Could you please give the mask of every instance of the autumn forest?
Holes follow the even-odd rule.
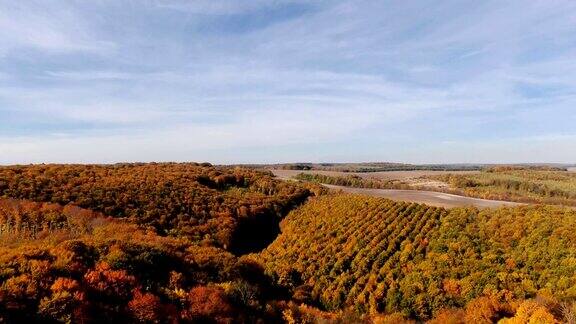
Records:
[[[558,204],[571,205],[571,174],[560,170],[491,169],[471,175],[442,175],[435,178],[476,195],[501,195],[511,183],[515,192],[529,192],[535,203],[516,207],[484,208],[471,207],[445,208],[328,190],[322,183],[381,189],[406,186],[393,181],[371,180],[353,176],[335,178],[301,174],[294,180],[281,180],[263,168],[188,163],[100,165],[37,165],[0,167],[0,323],[421,323],[576,323],[576,211]],[[536,191],[545,184],[549,191]]]

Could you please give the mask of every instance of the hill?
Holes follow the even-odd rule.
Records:
[[[239,168],[219,168],[208,165],[167,163],[163,164],[74,165],[47,165],[0,167],[0,197],[55,203],[63,205],[72,204],[116,218],[126,218],[137,224],[151,226],[159,235],[184,236],[192,241],[223,247],[238,254],[263,248],[276,236],[280,219],[290,210],[305,200],[312,193],[302,186],[273,179],[270,174]]]
[[[233,321],[251,323],[276,321],[282,316],[276,312],[274,299],[283,299],[284,291],[274,286],[257,263],[237,257],[219,248],[198,245],[181,238],[159,236],[154,232],[125,220],[105,219],[98,213],[76,207],[17,200],[0,200],[0,263],[0,322],[5,323],[157,323],[178,322],[229,323]]]
[[[284,288],[277,285],[265,274],[260,264],[237,255],[261,249],[277,236],[280,219],[320,188],[310,187],[274,180],[268,173],[242,169],[215,167],[205,164],[165,164],[74,165],[45,165],[0,167],[0,322],[142,323],[169,322],[265,323],[280,321],[289,296]]]

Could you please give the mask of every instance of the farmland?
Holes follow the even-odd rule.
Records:
[[[408,182],[411,180],[415,180],[423,177],[432,176],[451,174],[463,175],[468,174],[476,174],[481,172],[476,170],[466,171],[442,171],[420,170],[398,171],[363,172],[351,172],[333,171],[311,170],[292,170],[270,169],[276,177],[286,179],[291,178],[301,173],[310,174],[318,174],[330,176],[348,176],[352,175],[367,179],[394,180]]]
[[[519,203],[495,200],[475,198],[452,194],[448,183],[438,180],[426,178],[442,175],[447,176],[455,173],[440,171],[395,171],[376,173],[356,173],[352,174],[340,172],[329,171],[325,172],[317,171],[300,172],[281,170],[272,170],[279,179],[309,181],[322,184],[326,187],[338,191],[392,199],[399,201],[406,201],[426,204],[441,207],[452,207],[475,206],[481,208],[487,208],[507,205],[511,206],[520,205]],[[479,173],[474,171],[462,171],[454,174],[459,175],[470,175]]]
[[[403,201],[427,204],[431,206],[450,208],[472,206],[479,208],[494,208],[502,206],[518,206],[523,204],[521,203],[511,202],[507,201],[493,200],[469,197],[442,192],[425,190],[380,189],[360,188],[346,187],[342,186],[324,185],[326,187],[333,190],[342,192],[369,196],[386,198],[397,201]]]
[[[576,206],[576,173],[569,171],[504,168],[505,169],[490,169],[474,174],[450,174],[425,176],[429,179],[447,183],[452,191],[468,196],[482,198],[531,203],[540,203]]]
[[[483,207],[494,207],[502,205],[514,205],[530,203],[535,204],[547,204],[576,206],[576,173],[574,168],[568,169],[546,166],[498,166],[476,171],[399,171],[364,173],[354,173],[330,171],[315,171],[271,170],[278,178],[287,180],[292,179],[321,183],[331,188],[347,192],[388,198],[397,200],[424,203],[443,207],[472,206]]]

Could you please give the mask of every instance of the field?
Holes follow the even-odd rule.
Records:
[[[407,182],[427,176],[432,176],[450,174],[456,174],[460,175],[469,174],[476,174],[481,172],[479,171],[439,171],[421,170],[399,171],[362,172],[349,172],[333,171],[311,170],[289,170],[271,169],[271,172],[277,177],[285,179],[291,178],[301,173],[314,174],[319,174],[331,176],[346,176],[353,175],[368,179],[374,178],[384,180],[395,180]]]
[[[472,174],[454,174],[431,176],[425,176],[432,180],[449,183],[451,191],[464,195],[473,197],[530,203],[543,203],[576,206],[576,173],[569,171],[505,168],[501,169],[489,169],[480,173]]]
[[[366,162],[362,163],[292,163],[270,164],[238,165],[247,168],[270,170],[268,169],[278,170],[311,171],[342,172],[349,173],[367,173],[382,172],[425,171],[477,171],[488,166],[480,164],[418,164],[393,163],[383,162]]]
[[[432,177],[450,174],[461,175],[477,174],[481,171],[469,170],[471,171],[442,171],[420,170],[398,171],[363,172],[350,172],[332,171],[310,170],[286,170],[272,169],[271,172],[277,177],[281,179],[291,179],[301,173],[310,174],[318,174],[333,177],[343,177],[356,176],[367,180],[371,179],[385,181],[390,181],[405,185],[408,187],[416,188],[421,187],[437,188],[441,189],[450,187],[447,183],[433,179]]]
[[[274,170],[272,171],[279,179],[308,181],[323,184],[328,188],[349,193],[388,198],[393,200],[423,203],[433,206],[450,208],[454,207],[475,206],[479,208],[492,208],[506,205],[510,206],[521,205],[518,203],[485,199],[480,199],[458,195],[450,194],[450,187],[448,183],[442,181],[426,178],[449,174],[466,175],[478,174],[476,171],[462,171],[455,173],[440,171],[398,171],[367,173],[349,173],[330,171],[308,171]]]
[[[313,171],[271,170],[278,178],[286,180],[297,180],[321,183],[332,188],[347,192],[388,198],[401,201],[408,201],[444,207],[472,206],[483,207],[495,207],[503,205],[513,205],[530,203],[535,204],[550,204],[572,206],[576,205],[576,168],[566,169],[548,166],[499,166],[477,171],[399,171],[364,173],[354,173],[330,171]]]
[[[369,196],[386,198],[397,201],[402,201],[420,203],[426,204],[432,206],[448,208],[472,206],[478,208],[496,208],[502,206],[518,206],[523,204],[521,203],[474,198],[442,192],[423,190],[409,190],[387,189],[381,189],[359,188],[328,185],[323,186],[337,191],[341,191],[346,193],[359,194]]]
[[[329,310],[350,308],[364,312],[399,312],[404,316],[425,320],[438,315],[459,324],[464,318],[467,323],[493,322],[503,317],[514,317],[514,305],[522,304],[522,300],[542,294],[551,299],[570,300],[576,297],[576,239],[572,230],[576,224],[576,213],[558,208],[544,207],[527,207],[479,211],[475,209],[456,209],[448,210],[421,205],[353,195],[337,195],[318,198],[290,214],[282,223],[282,234],[260,256],[269,268],[281,278],[294,271],[292,284],[301,295]],[[543,304],[534,303],[533,308],[545,308]]]

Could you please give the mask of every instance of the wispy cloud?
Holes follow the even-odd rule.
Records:
[[[95,70],[97,71],[46,71],[46,78],[51,78],[56,80],[77,81],[92,81],[101,80],[105,81],[114,80],[129,80],[134,79],[134,76],[128,73],[109,71],[101,71]]]
[[[114,47],[114,42],[99,40],[92,35],[83,17],[76,13],[72,7],[66,5],[62,2],[31,1],[27,2],[17,1],[3,1],[0,4],[0,55],[6,55],[14,51],[30,49],[42,51],[48,54],[53,53],[80,52],[104,53],[111,51]]]
[[[75,153],[87,161],[154,160],[196,160],[233,161],[236,155],[243,162],[292,158],[297,160],[326,158],[413,161],[455,162],[476,159],[576,160],[575,130],[576,74],[576,5],[573,1],[431,1],[406,2],[390,1],[233,1],[229,0],[193,1],[34,1],[18,2],[0,0],[0,163],[78,160]],[[532,145],[562,147],[562,154],[529,154]]]
[[[231,0],[220,0],[218,1],[206,0],[186,1],[176,0],[170,0],[166,1],[158,1],[152,2],[153,6],[160,8],[164,8],[183,11],[187,13],[191,13],[211,15],[229,15],[240,14],[253,11],[281,6],[297,4],[309,4],[309,1],[301,0],[276,0],[272,1],[266,0],[254,0],[247,2],[242,2]],[[324,0],[321,0],[316,3],[320,4],[328,1]]]

